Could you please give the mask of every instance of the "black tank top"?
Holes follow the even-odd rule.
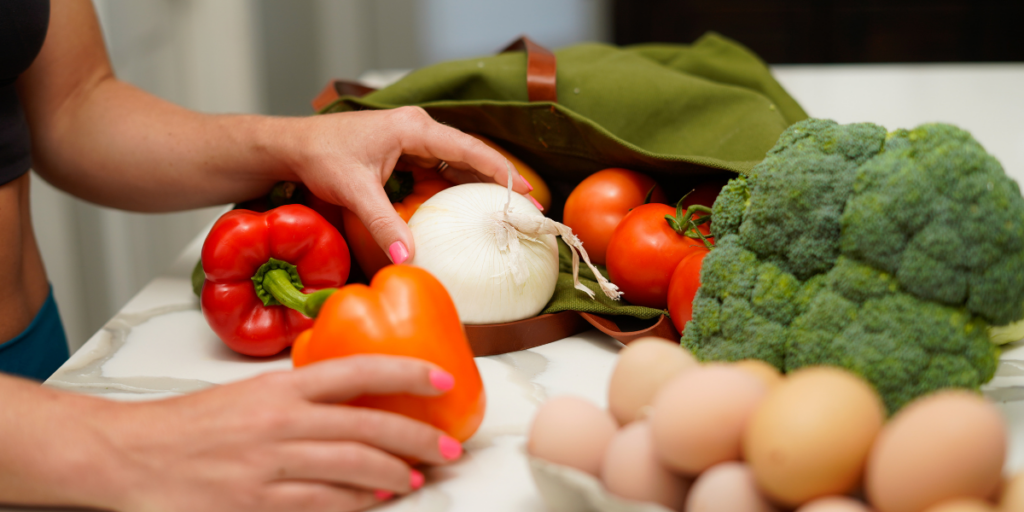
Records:
[[[39,53],[45,38],[49,21],[50,7],[49,0],[0,0],[0,185],[9,182],[24,174],[31,166],[31,151],[29,130],[14,84],[19,75],[29,67]]]

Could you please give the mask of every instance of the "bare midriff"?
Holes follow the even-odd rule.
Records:
[[[0,294],[0,343],[10,340],[27,328],[45,301],[49,291],[47,278],[32,228],[29,199],[30,177],[27,173],[16,179],[0,186],[0,268],[5,269],[7,278],[4,292]]]

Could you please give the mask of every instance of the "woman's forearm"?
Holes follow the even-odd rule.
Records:
[[[0,397],[4,397],[0,413],[0,503],[60,506],[103,506],[109,503],[107,496],[118,484],[117,462],[102,434],[102,423],[112,409],[120,405],[99,399],[65,393],[42,387],[33,382],[0,374]]]
[[[281,143],[294,120],[261,116],[202,114],[179,107],[109,76],[97,84],[77,103],[69,103],[33,136],[36,170],[55,186],[87,200],[108,206],[135,211],[165,211],[186,209],[245,200],[265,193],[276,181],[295,178],[286,166],[273,155],[271,146]]]

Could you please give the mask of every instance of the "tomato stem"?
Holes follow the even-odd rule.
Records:
[[[704,223],[706,220],[710,221],[710,215],[707,215],[698,217],[699,221],[696,222],[692,219],[690,210],[695,206],[700,206],[698,205],[693,205],[686,211],[687,218],[690,218],[689,223],[691,227],[689,231],[696,234],[703,242],[709,251],[714,247],[699,229],[699,225]],[[687,234],[688,237],[694,238],[693,234]],[[700,208],[706,208],[705,206]]]
[[[667,215],[665,217],[671,228],[679,234],[690,238],[702,240],[705,245],[709,250],[712,249],[712,244],[699,229],[699,226],[711,222],[711,216],[712,212],[711,208],[701,205],[691,205],[684,211],[682,207],[683,202],[693,189],[682,196],[676,204],[676,212],[675,216]],[[704,215],[698,215],[696,219],[692,217],[699,212]]]
[[[654,192],[657,187],[657,184],[654,184],[648,191],[645,196],[643,204],[645,205],[650,203],[652,199],[653,195]]]

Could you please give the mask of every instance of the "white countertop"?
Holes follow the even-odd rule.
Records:
[[[522,450],[529,425],[537,406],[552,395],[567,394],[582,396],[605,408],[605,390],[620,344],[595,330],[557,342],[525,351],[476,359],[488,399],[488,409],[479,431],[465,444],[466,454],[457,464],[426,472],[428,483],[424,488],[404,498],[374,509],[392,511],[476,511],[480,510],[499,511],[543,510],[543,504],[535,491]],[[166,274],[152,281],[45,383],[49,386],[121,400],[146,400],[172,396],[242,379],[270,371],[292,368],[288,353],[268,359],[247,358],[230,351],[207,326],[191,288],[189,274],[198,257],[203,236],[198,237]]]
[[[421,490],[379,508],[390,511],[542,511],[522,450],[528,426],[538,405],[548,397],[569,393],[583,396],[603,407],[606,403],[605,390],[620,344],[594,330],[538,348],[499,356],[477,358],[488,398],[488,409],[479,432],[466,443],[466,457],[450,467],[428,472],[428,484]],[[287,355],[259,360],[240,356],[227,349],[207,326],[190,287],[189,274],[199,254],[202,233],[167,273],[151,282],[45,383],[50,386],[122,400],[146,400],[176,395],[292,366]],[[1007,65],[849,66],[783,66],[774,68],[778,79],[812,116],[832,118],[840,122],[872,121],[893,129],[933,121],[949,122],[971,131],[1019,183],[1024,179],[1024,64]],[[1005,353],[996,377],[985,391],[1000,404],[1013,429],[1007,470],[1024,470],[1024,344],[1017,342]]]

